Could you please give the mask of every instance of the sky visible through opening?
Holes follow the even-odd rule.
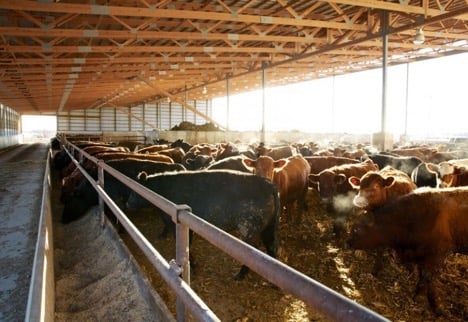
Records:
[[[319,79],[301,83],[265,89],[265,127],[267,131],[290,130],[297,130],[309,133],[370,133],[381,132],[382,94],[382,68],[338,76]],[[389,67],[387,71],[387,90],[386,125],[387,131],[397,135],[406,134],[420,136],[447,136],[468,133],[468,53],[432,59]],[[229,129],[242,131],[247,130],[257,131],[261,129],[262,103],[262,90],[231,96],[229,106]],[[226,115],[227,97],[213,100],[213,119],[226,126]],[[406,89],[408,82],[408,96]]]

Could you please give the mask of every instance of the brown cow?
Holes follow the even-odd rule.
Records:
[[[306,156],[305,158],[308,162],[311,168],[311,173],[319,173],[324,170],[338,165],[345,164],[350,164],[359,163],[360,161],[353,159],[344,157],[328,156]]]
[[[205,143],[201,143],[195,145],[191,147],[187,153],[188,154],[199,155],[203,155],[210,156],[214,158],[218,152],[218,148],[215,146],[211,144]]]
[[[439,163],[452,160],[455,159],[460,159],[466,156],[466,152],[464,151],[458,150],[456,151],[447,151],[439,152],[441,151],[436,151],[431,154],[427,156],[427,161],[429,162],[438,164]]]
[[[215,161],[218,161],[228,157],[235,156],[239,155],[240,153],[238,147],[233,143],[229,142],[227,143],[220,143],[215,157]]]
[[[468,160],[464,159],[459,160],[453,160],[446,162],[441,162],[438,166],[438,172],[441,180],[440,187],[455,187],[464,186],[468,185]]]
[[[99,153],[108,152],[129,152],[128,148],[120,146],[98,145],[91,145],[89,146],[83,147],[82,150],[92,156],[93,156]],[[76,169],[76,166],[72,161],[67,167],[63,169],[61,173],[61,177],[63,178],[69,175]]]
[[[361,177],[369,171],[374,171],[378,170],[378,166],[369,159],[363,162],[352,164],[345,164],[334,166],[324,170],[317,174],[313,173],[309,175],[309,180],[311,185],[317,185],[323,203],[330,205],[338,197],[346,196],[349,192],[353,192],[353,189],[347,179],[352,176]],[[345,211],[349,210],[349,205],[352,205],[351,200],[343,200],[344,204],[337,204],[333,205],[335,210],[339,210],[343,206]],[[354,198],[354,193],[352,193],[352,194]]]
[[[153,153],[158,152],[169,148],[171,147],[167,144],[159,144],[155,145],[152,145],[140,148],[133,152],[140,153]]]
[[[352,151],[346,151],[343,153],[343,157],[352,159],[361,160],[366,159],[368,155],[366,151],[364,149],[360,148]]]
[[[185,151],[180,147],[173,147],[175,148],[170,148],[159,151],[151,154],[156,154],[169,156],[174,162],[178,163],[182,163],[182,161],[185,155]]]
[[[248,168],[252,169],[254,174],[268,179],[274,183],[278,188],[280,195],[281,207],[286,210],[286,214],[287,220],[291,220],[293,210],[295,203],[300,210],[300,216],[302,216],[302,211],[307,209],[306,200],[306,194],[308,190],[308,176],[310,172],[310,167],[308,162],[300,154],[286,159],[275,160],[268,156],[261,156],[254,160],[247,158],[242,161]]]
[[[268,148],[263,144],[260,144],[259,146],[255,148],[255,151],[257,155],[257,157],[262,156],[270,156],[274,161],[287,158],[293,156],[297,153],[294,148],[294,147],[290,145],[282,146],[278,147]]]
[[[393,200],[402,195],[410,192],[417,188],[416,184],[411,179],[405,172],[404,172],[388,166],[378,171],[370,171],[360,178],[355,176],[348,178],[349,182],[354,189],[358,189],[358,193],[353,200],[353,204],[358,207],[369,210],[379,207]]]
[[[96,158],[103,161],[106,161],[130,158],[144,160],[149,160],[163,162],[171,164],[175,162],[169,157],[164,155],[150,154],[146,153],[118,152],[105,152],[103,153],[99,153],[94,156]],[[84,176],[77,167],[71,174],[62,179],[62,183],[61,194],[62,192],[61,201],[74,190],[79,183],[81,183]],[[89,172],[95,167],[94,162],[86,159],[82,165],[85,170]]]
[[[433,148],[422,146],[421,147],[401,148],[391,150],[390,152],[398,155],[405,156],[411,156],[416,157],[424,161],[428,161],[430,160],[430,156],[437,152],[437,150]]]
[[[419,271],[417,294],[421,294],[425,290],[430,305],[435,312],[440,312],[439,297],[432,278],[437,276],[444,263],[446,256],[452,252],[468,253],[468,187],[439,189],[433,188],[419,188],[408,194],[399,197],[394,201],[376,209],[370,214],[354,225],[348,243],[352,248],[370,250],[382,248],[390,248],[395,250],[400,260],[404,262],[417,264]]]

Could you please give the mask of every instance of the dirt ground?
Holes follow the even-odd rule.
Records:
[[[384,268],[376,277],[371,274],[375,258],[374,254],[348,249],[344,245],[343,239],[337,238],[334,233],[332,215],[320,204],[318,194],[315,190],[308,190],[308,212],[298,224],[282,223],[280,231],[281,241],[280,260],[321,283],[393,321],[468,321],[468,315],[468,256],[459,254],[449,256],[438,282],[442,295],[441,297],[447,314],[443,316],[435,316],[430,309],[425,298],[413,299],[416,282],[416,272],[412,269],[399,264],[390,251],[385,253]],[[192,274],[191,284],[194,289],[222,321],[269,321],[329,321],[308,307],[301,301],[272,287],[263,278],[251,272],[244,281],[236,281],[232,278],[239,268],[239,263],[199,237],[195,237],[191,250],[197,264]],[[143,233],[168,260],[175,257],[174,238],[170,236],[166,238],[158,238],[162,228],[160,216],[151,211],[140,211],[127,214]],[[170,309],[174,312],[174,295],[165,287],[158,274],[145,261],[125,234],[123,238],[131,248],[155,287],[167,303]]]

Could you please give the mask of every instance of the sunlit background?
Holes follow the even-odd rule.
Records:
[[[379,132],[381,128],[382,94],[382,68],[367,71],[316,80],[274,88],[266,88],[265,93],[265,130],[275,131],[280,130],[298,130],[310,133],[362,133]],[[467,98],[468,86],[468,53],[394,66],[387,69],[387,131],[396,134],[404,134],[426,136],[443,136],[468,132],[468,102]],[[262,90],[252,92],[231,96],[229,104],[229,130],[261,130],[262,100]],[[221,124],[226,125],[227,98],[214,99],[213,118]]]
[[[265,127],[267,131],[297,130],[309,133],[348,133],[352,134],[379,132],[381,128],[382,94],[382,69],[376,69],[367,71],[316,80],[274,88],[266,88],[265,93]],[[424,137],[444,137],[468,135],[468,53],[394,66],[387,69],[387,131],[397,135],[405,134]],[[225,127],[228,118],[228,129],[239,131],[259,131],[262,126],[262,90],[230,96],[229,107],[229,119],[226,114],[227,97],[213,99],[213,119]],[[30,116],[26,115],[22,117],[24,137],[45,135],[49,137],[54,136],[56,129],[56,116]]]

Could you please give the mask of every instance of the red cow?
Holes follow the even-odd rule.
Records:
[[[438,276],[447,255],[453,252],[468,253],[468,187],[439,189],[433,188],[419,188],[408,194],[399,197],[394,201],[372,211],[371,218],[367,216],[353,226],[351,235],[347,243],[352,247],[358,249],[371,250],[383,248],[393,248],[402,262],[413,263],[419,267],[419,276],[417,294],[421,294],[425,289],[427,298],[431,307],[436,312],[440,312],[439,297],[432,278]]]
[[[158,152],[169,148],[171,147],[167,144],[159,144],[155,145],[152,145],[140,148],[133,152],[140,153],[153,153]]]
[[[185,151],[180,147],[175,147],[173,148],[165,149],[151,154],[161,155],[165,155],[171,158],[174,162],[178,163],[182,163],[182,161],[185,155]]]
[[[438,166],[438,171],[440,178],[441,182],[440,187],[453,187],[464,186],[468,185],[468,162],[464,160],[453,160],[446,162],[441,162]]]
[[[311,168],[311,173],[319,173],[324,170],[338,165],[345,164],[350,164],[359,163],[360,161],[353,159],[344,157],[328,156],[307,156],[305,158],[309,164]]]
[[[434,152],[427,157],[427,161],[432,163],[436,163],[437,164],[446,161],[450,161],[450,160],[463,158],[466,154],[466,152],[464,151],[459,150],[457,151],[442,151],[444,152],[436,151]]]
[[[234,144],[230,142],[226,143],[221,143],[218,148],[217,155],[216,153],[215,161],[218,161],[228,157],[235,156],[240,154],[238,147]]]
[[[164,155],[154,154],[149,153],[121,152],[105,152],[94,155],[95,158],[105,161],[110,160],[130,158],[157,161],[169,163],[174,163],[173,159],[168,156]],[[91,160],[88,160],[83,163],[83,167],[88,170],[95,165]]]
[[[296,202],[299,208],[302,208],[300,214],[302,217],[302,210],[308,209],[305,200],[308,189],[308,176],[310,172],[310,167],[308,162],[300,154],[286,159],[281,159],[276,161],[272,158],[268,156],[261,156],[254,160],[247,158],[242,161],[247,167],[252,169],[254,174],[268,179],[274,183],[278,188],[280,195],[281,207],[286,209],[286,216],[289,221],[292,216],[292,211]]]
[[[358,149],[351,151],[346,151],[343,153],[343,157],[349,158],[351,159],[362,160],[367,158],[367,153],[364,149],[360,148],[362,149]]]
[[[202,144],[197,144],[191,147],[187,153],[187,154],[200,155],[204,155],[208,156],[215,157],[217,152],[218,152],[218,148],[217,147],[207,143],[200,143]]]
[[[398,155],[405,156],[412,156],[417,157],[422,160],[425,161],[429,161],[429,157],[435,153],[437,152],[437,150],[433,148],[421,146],[421,147],[404,148],[400,148],[392,150],[390,152]]]
[[[105,152],[103,153],[99,153],[93,156],[103,161],[132,158],[132,159],[149,160],[163,162],[171,164],[175,162],[169,157],[164,155],[150,154],[146,153],[118,152]],[[76,187],[82,180],[85,177],[77,167],[71,174],[66,177],[62,179],[62,193],[61,200],[65,199]],[[87,159],[83,163],[83,168],[89,172],[96,165],[91,161]]]
[[[318,186],[319,193],[322,200],[325,204],[330,205],[334,198],[340,195],[345,195],[354,190],[348,181],[348,178],[352,176],[360,177],[369,171],[374,171],[378,170],[378,166],[370,160],[366,160],[366,161],[354,164],[345,164],[334,166],[324,170],[317,174],[313,173],[309,175],[309,184]],[[336,206],[334,210],[338,210]]]
[[[270,156],[274,161],[287,158],[293,156],[296,154],[295,148],[289,145],[271,148],[268,148],[261,144],[256,148],[255,149],[256,154],[257,152],[257,157],[262,156]]]
[[[354,205],[362,209],[370,210],[383,205],[388,202],[393,200],[400,196],[410,192],[417,188],[416,184],[411,179],[405,172],[404,172],[388,166],[379,171],[370,171],[360,178],[355,176],[353,176],[348,179],[353,188],[358,189],[358,193],[353,200]]]
[[[108,152],[129,152],[128,148],[120,146],[97,145],[91,145],[89,146],[83,147],[82,150],[92,156],[93,156],[99,153]],[[63,169],[61,174],[62,178],[63,178],[69,175],[76,169],[76,166],[72,161],[67,167]]]

